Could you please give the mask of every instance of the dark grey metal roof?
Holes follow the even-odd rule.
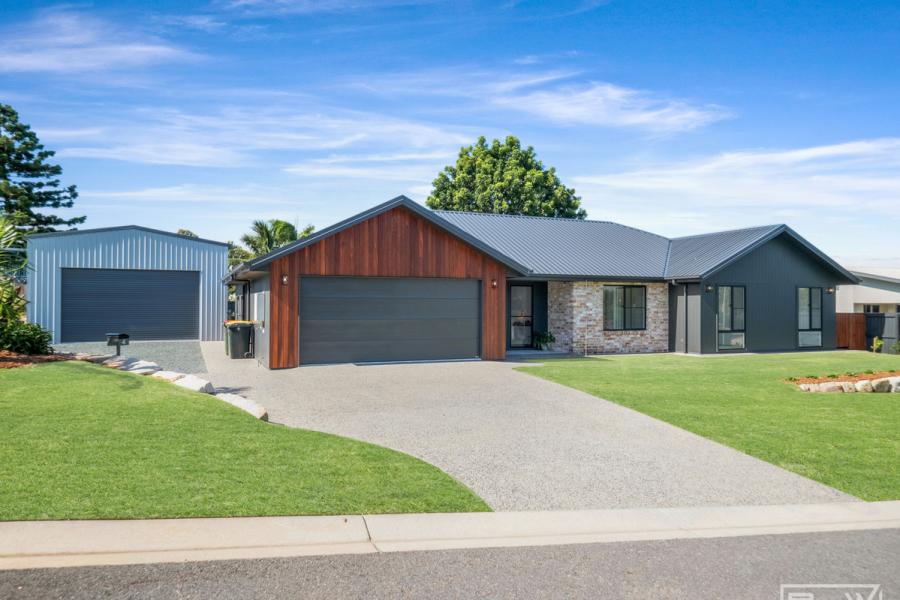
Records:
[[[532,276],[605,278],[609,277],[663,279],[669,240],[661,236],[615,223],[601,221],[443,211],[434,211],[442,218],[528,267]]]
[[[237,275],[245,272],[263,269],[275,259],[310,245],[350,227],[399,206],[403,206],[451,234],[495,259],[515,272],[523,275],[528,273],[528,268],[495,248],[445,220],[438,217],[436,213],[402,195],[312,234],[297,241],[241,264],[234,268],[224,279],[227,282],[234,280]]]
[[[29,234],[27,239],[86,234],[92,234],[128,230],[137,230],[152,233],[176,237],[186,240],[218,245],[227,247],[227,243],[196,237],[188,236],[171,232],[135,225],[126,225],[110,227],[78,230],[77,229],[55,232]]]
[[[699,278],[752,245],[768,236],[782,225],[770,225],[757,227],[676,238],[671,240],[670,254],[666,272],[667,278]]]
[[[525,277],[642,280],[698,280],[711,275],[778,235],[787,235],[851,283],[858,279],[785,225],[772,225],[672,239],[613,222],[449,211],[431,211],[403,196],[398,197],[235,268],[224,280],[233,281],[240,275],[266,270],[266,266],[274,260],[398,206],[405,207],[509,267],[514,274]]]

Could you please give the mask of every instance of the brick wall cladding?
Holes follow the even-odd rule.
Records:
[[[549,281],[548,294],[549,329],[556,338],[555,349],[581,354],[667,352],[669,347],[668,304],[668,285],[664,283],[627,283],[579,281]],[[603,285],[645,285],[647,289],[647,329],[639,331],[606,331],[603,327]]]

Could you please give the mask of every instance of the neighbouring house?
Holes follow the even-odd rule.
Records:
[[[291,368],[302,364],[476,358],[502,361],[509,351],[531,347],[536,333],[550,331],[556,338],[555,348],[566,352],[589,353],[790,351],[835,348],[835,286],[858,282],[855,277],[784,224],[672,239],[611,222],[433,211],[401,196],[235,268],[223,282],[238,286],[237,309],[240,316],[254,321],[256,359],[269,368]]]
[[[53,343],[104,341],[107,332],[127,332],[133,340],[222,340],[227,290],[220,283],[227,270],[227,244],[132,225],[128,226],[29,235],[27,243],[29,269],[27,292],[27,319],[48,329],[53,335]]]
[[[900,313],[900,269],[886,269],[874,267],[851,268],[851,272],[859,279],[858,285],[839,285],[836,293],[838,313]]]

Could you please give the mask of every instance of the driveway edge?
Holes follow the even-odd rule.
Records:
[[[101,521],[32,521],[0,522],[0,570],[284,557],[297,556],[615,542],[704,538],[900,528],[900,501],[799,505],[525,512],[299,517],[258,517]]]

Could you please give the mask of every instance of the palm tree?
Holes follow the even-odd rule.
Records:
[[[275,249],[291,243],[309,235],[314,231],[314,226],[310,225],[299,232],[295,226],[283,220],[273,219],[268,221],[257,220],[252,223],[250,233],[244,235],[241,239],[242,243],[248,247],[254,256],[263,255]]]
[[[4,217],[0,217],[0,322],[19,320],[25,308],[25,301],[19,293],[17,282],[17,277],[21,277],[26,265],[26,255],[24,251],[24,234],[16,228],[12,221]]]

